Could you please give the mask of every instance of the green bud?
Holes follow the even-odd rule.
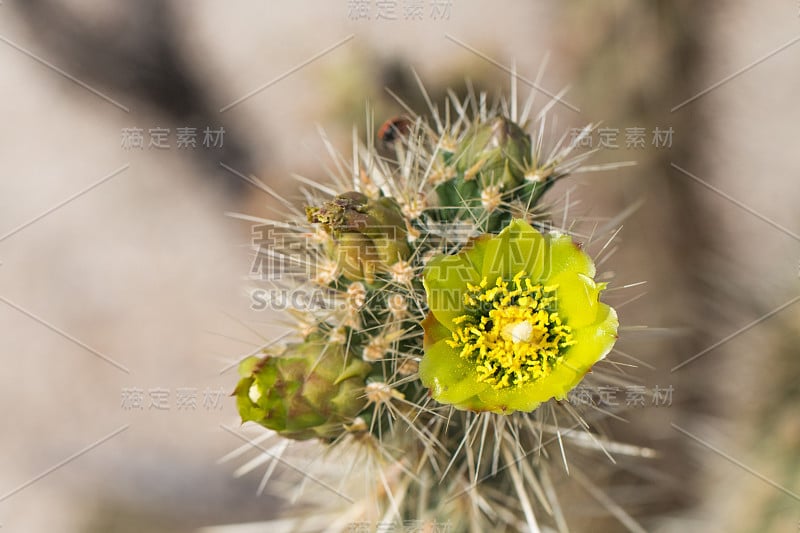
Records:
[[[436,215],[439,220],[450,222],[462,218],[481,222],[479,230],[489,232],[498,232],[510,219],[510,213],[504,208],[518,193],[521,186],[526,183],[524,178],[525,170],[530,167],[531,153],[531,138],[517,124],[503,117],[497,117],[489,121],[476,124],[459,142],[453,154],[447,154],[445,158],[453,163],[456,176],[438,185],[436,191],[441,209]]]
[[[241,363],[239,369],[241,378],[234,392],[242,421],[253,421],[275,431],[284,437],[299,440],[318,438],[331,441],[347,430],[344,425],[352,423],[355,416],[367,405],[364,393],[365,380],[371,369],[371,365],[347,352],[342,345],[326,343],[321,337],[311,336],[303,342],[289,345],[283,355],[267,355],[263,358],[251,357]]]
[[[375,279],[376,273],[387,270],[393,264],[410,256],[410,251],[407,240],[406,225],[399,206],[392,198],[369,199],[365,194],[353,191],[338,196],[319,207],[307,207],[306,212],[309,222],[321,224],[334,238],[335,242],[333,253],[344,276],[352,281],[365,281],[371,284]]]
[[[531,154],[531,138],[518,125],[503,117],[498,117],[488,122],[476,125],[460,143],[455,155],[456,168],[458,175],[467,181],[480,178],[479,182],[485,185],[496,185],[508,189],[521,183],[524,176],[524,169],[529,166]]]

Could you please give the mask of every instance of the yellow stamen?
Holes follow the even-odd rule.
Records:
[[[488,287],[488,281],[485,277],[479,285],[468,284],[464,300],[469,312],[453,320],[459,328],[447,342],[453,348],[460,350],[460,357],[470,360],[476,365],[479,381],[489,383],[497,390],[520,384],[535,382],[549,375],[562,362],[564,349],[574,344],[570,327],[564,324],[555,309],[557,285],[545,286],[533,283],[523,272],[518,272],[510,282],[498,277],[493,287]]]

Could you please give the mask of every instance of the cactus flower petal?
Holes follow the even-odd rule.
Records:
[[[513,220],[502,232],[482,237],[456,255],[435,258],[427,265],[424,280],[430,312],[423,324],[426,336],[425,354],[420,365],[420,378],[437,401],[467,410],[503,413],[530,411],[552,398],[560,400],[581,381],[588,371],[612,349],[617,337],[618,320],[614,310],[598,300],[606,284],[594,282],[595,268],[591,258],[564,234],[543,235],[522,220]]]

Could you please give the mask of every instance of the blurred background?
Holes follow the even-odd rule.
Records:
[[[422,112],[425,106],[412,72],[416,70],[436,102],[451,88],[463,95],[467,81],[492,95],[508,92],[510,67],[515,63],[526,95],[544,63],[537,109],[568,85],[571,90],[550,110],[553,135],[600,121],[592,147],[604,146],[596,162],[636,161],[637,166],[578,176],[568,184],[576,216],[611,217],[641,202],[623,226],[618,250],[605,264],[624,284],[647,280],[642,288],[612,298],[626,326],[619,346],[642,363],[636,373],[647,387],[672,388],[671,404],[633,411],[611,429],[619,440],[656,448],[661,456],[640,465],[637,475],[610,470],[606,492],[651,531],[796,531],[800,525],[800,279],[800,161],[797,154],[800,117],[800,6],[793,0],[730,2],[652,1],[385,1],[210,2],[78,0],[4,0],[0,5],[0,264],[0,524],[4,532],[188,532],[219,525],[262,521],[280,515],[287,504],[273,495],[257,495],[260,472],[234,479],[236,464],[217,461],[243,442],[223,427],[239,427],[231,398],[237,359],[281,334],[275,316],[252,311],[245,280],[251,268],[251,223],[225,214],[266,215],[279,204],[247,180],[251,174],[290,199],[299,194],[291,173],[322,181],[329,161],[317,128],[322,126],[336,148],[349,154],[353,123],[365,136],[365,108],[369,104],[378,123],[402,111],[386,87]],[[575,531],[622,531],[618,521],[580,509],[566,510]]]

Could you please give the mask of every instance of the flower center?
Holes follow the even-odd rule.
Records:
[[[479,381],[489,383],[497,390],[520,384],[536,382],[546,377],[562,362],[564,349],[573,344],[571,328],[562,322],[556,309],[557,299],[556,294],[557,286],[546,286],[534,283],[520,271],[510,283],[498,277],[493,287],[488,287],[488,280],[484,277],[479,285],[468,284],[463,300],[468,312],[453,320],[458,328],[447,342],[452,348],[461,348],[460,356],[475,363]]]

